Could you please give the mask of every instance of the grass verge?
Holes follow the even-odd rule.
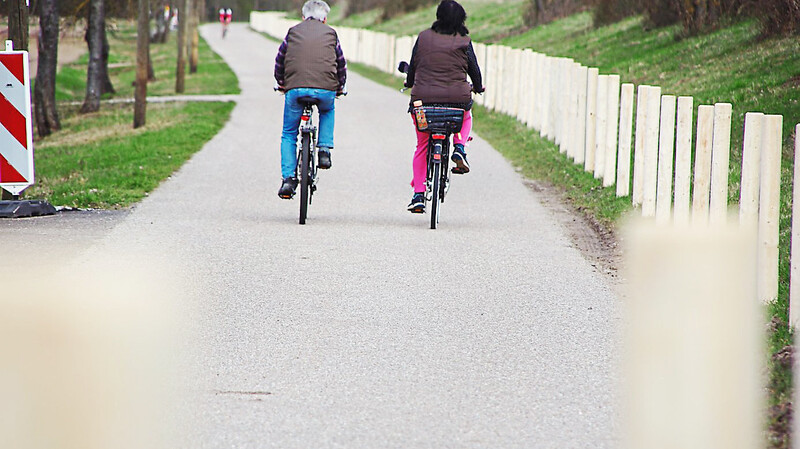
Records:
[[[147,126],[133,130],[133,104],[102,104],[99,113],[79,114],[79,107],[71,103],[82,100],[85,93],[87,55],[60,69],[56,83],[62,129],[52,135],[35,140],[36,184],[26,190],[25,197],[45,199],[58,206],[111,209],[127,207],[145,197],[195,153],[223,127],[234,107],[233,103],[189,103],[147,104]],[[103,97],[131,98],[134,94],[136,34],[133,23],[123,22],[109,36],[112,54],[109,66],[109,75],[117,92]],[[237,94],[239,90],[237,77],[201,38],[198,48],[200,56],[197,73],[186,75],[186,94]],[[169,43],[151,45],[151,55],[157,80],[148,84],[148,96],[174,95],[176,55],[173,32]]]
[[[77,110],[68,112],[63,120],[65,128],[53,139],[46,139],[37,146],[36,160],[37,182],[26,194],[31,197],[45,198],[53,204],[84,208],[116,209],[128,206],[139,201],[166,179],[218,132],[228,119],[234,103],[185,103],[148,104],[148,124],[144,127],[134,130],[131,125],[133,121],[133,109],[131,105],[104,106],[99,113],[86,115],[78,114]]]

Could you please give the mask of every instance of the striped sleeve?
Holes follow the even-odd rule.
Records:
[[[287,45],[288,34],[282,43],[279,48],[277,55],[275,59],[274,76],[279,86],[285,86],[285,58],[287,49]]]
[[[336,50],[337,76],[339,85],[339,89],[342,90],[346,83],[347,71],[347,67],[345,58],[340,44],[337,39]]]

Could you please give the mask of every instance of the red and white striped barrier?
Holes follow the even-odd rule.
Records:
[[[14,51],[10,41],[6,41],[6,50],[0,53],[0,187],[16,195],[34,183],[34,176],[32,130],[29,73],[29,57],[27,51]]]

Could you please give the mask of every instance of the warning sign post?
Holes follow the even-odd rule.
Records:
[[[34,183],[34,167],[29,66],[28,51],[14,51],[12,41],[5,41],[5,51],[0,52],[0,187],[16,196]],[[7,216],[3,211],[12,209],[18,211],[31,210],[31,204],[35,204],[33,215],[48,214],[40,210],[41,201],[17,202],[0,202],[0,217]],[[31,216],[15,212],[14,216]],[[52,211],[54,213],[53,207],[47,204]],[[26,204],[8,204],[10,203],[28,203]]]

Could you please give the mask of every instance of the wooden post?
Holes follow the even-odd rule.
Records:
[[[675,162],[674,213],[674,224],[684,227],[689,225],[690,211],[691,167],[693,107],[693,97],[678,97],[677,110],[676,151]]]
[[[567,150],[569,157],[574,161],[577,157],[577,147],[579,123],[578,108],[580,65],[579,63],[572,62],[569,66],[570,77],[568,123],[566,128],[567,140],[568,145]]]
[[[599,75],[597,86],[597,97],[596,114],[597,118],[595,140],[595,164],[594,175],[595,179],[601,179],[605,173],[606,134],[608,129],[607,119],[608,111],[608,75]]]
[[[579,67],[576,87],[578,95],[577,102],[576,127],[575,132],[576,136],[575,149],[575,163],[581,165],[585,164],[586,130],[587,124],[586,120],[587,116],[587,98],[588,68],[581,65]]]
[[[620,93],[620,75],[609,75],[608,82],[607,102],[608,102],[606,139],[605,152],[605,171],[603,179],[603,186],[608,187],[612,186],[616,179],[617,152],[618,138],[618,125]]]
[[[763,424],[766,360],[764,352],[764,319],[757,302],[752,300],[755,290],[753,259],[747,233],[734,227],[724,229],[651,227],[625,238],[630,292],[625,301],[625,385],[624,449],[667,448],[704,448],[747,449],[764,447]]]
[[[768,302],[776,299],[778,291],[778,273],[779,255],[778,251],[779,235],[780,205],[781,154],[783,117],[779,115],[766,115],[764,121],[762,147],[760,181],[758,241],[758,296],[761,301]]]
[[[648,99],[647,90],[650,87],[646,85],[640,85],[637,90],[636,109],[636,119],[634,139],[634,161],[633,180],[632,203],[635,206],[642,205],[644,185],[644,148],[645,124],[647,105],[646,103]]]
[[[587,98],[586,131],[585,148],[585,160],[584,167],[586,172],[593,172],[595,168],[596,134],[597,120],[597,99],[599,70],[596,68],[588,68]]]
[[[792,230],[791,253],[790,286],[790,295],[789,318],[791,327],[796,327],[800,319],[800,124],[797,124],[795,130],[794,174],[793,195]],[[794,438],[800,438],[800,434],[794,432]],[[796,372],[795,379],[800,379]]]
[[[632,139],[633,113],[634,85],[629,83],[624,83],[621,88],[620,114],[617,181],[616,193],[617,197],[629,196],[630,192],[631,147]]]
[[[549,112],[549,123],[548,128],[550,131],[550,138],[553,142],[557,142],[559,129],[557,119],[559,110],[558,103],[560,96],[558,90],[560,58],[554,58],[551,60],[550,73],[550,85],[549,87],[551,91],[549,97],[550,101]]]
[[[657,181],[658,173],[658,154],[659,144],[658,140],[660,128],[659,126],[661,95],[661,88],[656,86],[647,88],[647,94],[649,97],[647,101],[647,109],[645,116],[644,159],[642,214],[645,217],[654,217],[656,209]]]
[[[761,159],[762,131],[764,118],[764,114],[751,112],[745,115],[744,138],[739,207],[739,217],[741,226],[754,232],[758,226]]]
[[[571,96],[572,69],[574,62],[572,59],[565,58],[562,62],[561,77],[561,99],[559,120],[560,130],[560,140],[563,148],[562,152],[566,153],[569,149],[571,127],[572,123],[570,119],[571,106],[570,102]]]
[[[550,117],[550,98],[551,90],[550,85],[552,58],[542,54],[541,100],[540,103],[540,112],[539,117],[541,129],[540,130],[542,136],[546,138],[551,138]]]
[[[711,160],[712,156],[711,152],[713,136],[713,127],[714,107],[709,105],[701,105],[698,109],[695,158],[694,181],[692,200],[692,224],[697,225],[706,225],[708,222],[708,218],[711,172]]]
[[[717,103],[714,107],[714,126],[712,148],[712,163],[710,209],[710,221],[711,225],[717,225],[727,220],[728,192],[728,179],[730,152],[731,123],[732,105],[728,103]]]
[[[487,89],[485,95],[486,96],[485,105],[488,109],[493,110],[495,109],[495,100],[498,94],[498,85],[497,81],[498,77],[498,45],[487,45],[487,62],[486,77]]]
[[[553,119],[554,139],[555,144],[559,147],[559,151],[563,153],[564,151],[562,144],[563,130],[562,112],[565,106],[564,97],[564,87],[565,75],[563,70],[564,68],[564,58],[558,58],[556,61],[556,72],[554,78],[553,77],[555,83],[553,87],[554,96],[553,109]]]
[[[538,83],[539,73],[538,58],[538,54],[532,51],[531,50],[528,54],[530,74],[529,72],[525,78],[527,83],[527,90],[525,94],[527,99],[526,122],[529,129],[536,129],[536,104],[538,96],[538,92],[540,87]]]
[[[661,100],[659,144],[657,187],[656,214],[656,222],[660,224],[665,224],[669,222],[672,199],[672,184],[673,170],[675,125],[676,115],[676,97],[671,95],[664,95]]]
[[[532,60],[531,56],[532,52],[530,49],[524,49],[520,55],[520,65],[518,81],[519,85],[517,104],[517,119],[530,128],[529,104],[532,92],[530,87],[533,73]]]
[[[536,57],[537,73],[536,71],[537,83],[535,91],[534,122],[534,127],[542,136],[546,136],[546,106],[548,89],[547,86],[547,64],[548,56],[537,52]]]
[[[510,85],[506,86],[507,91],[508,89],[506,111],[511,116],[519,118],[519,112],[520,98],[523,93],[523,89],[521,89],[522,79],[521,67],[522,63],[522,50],[514,49],[509,48],[506,54],[509,59],[507,63],[512,69],[509,73],[509,79]]]

